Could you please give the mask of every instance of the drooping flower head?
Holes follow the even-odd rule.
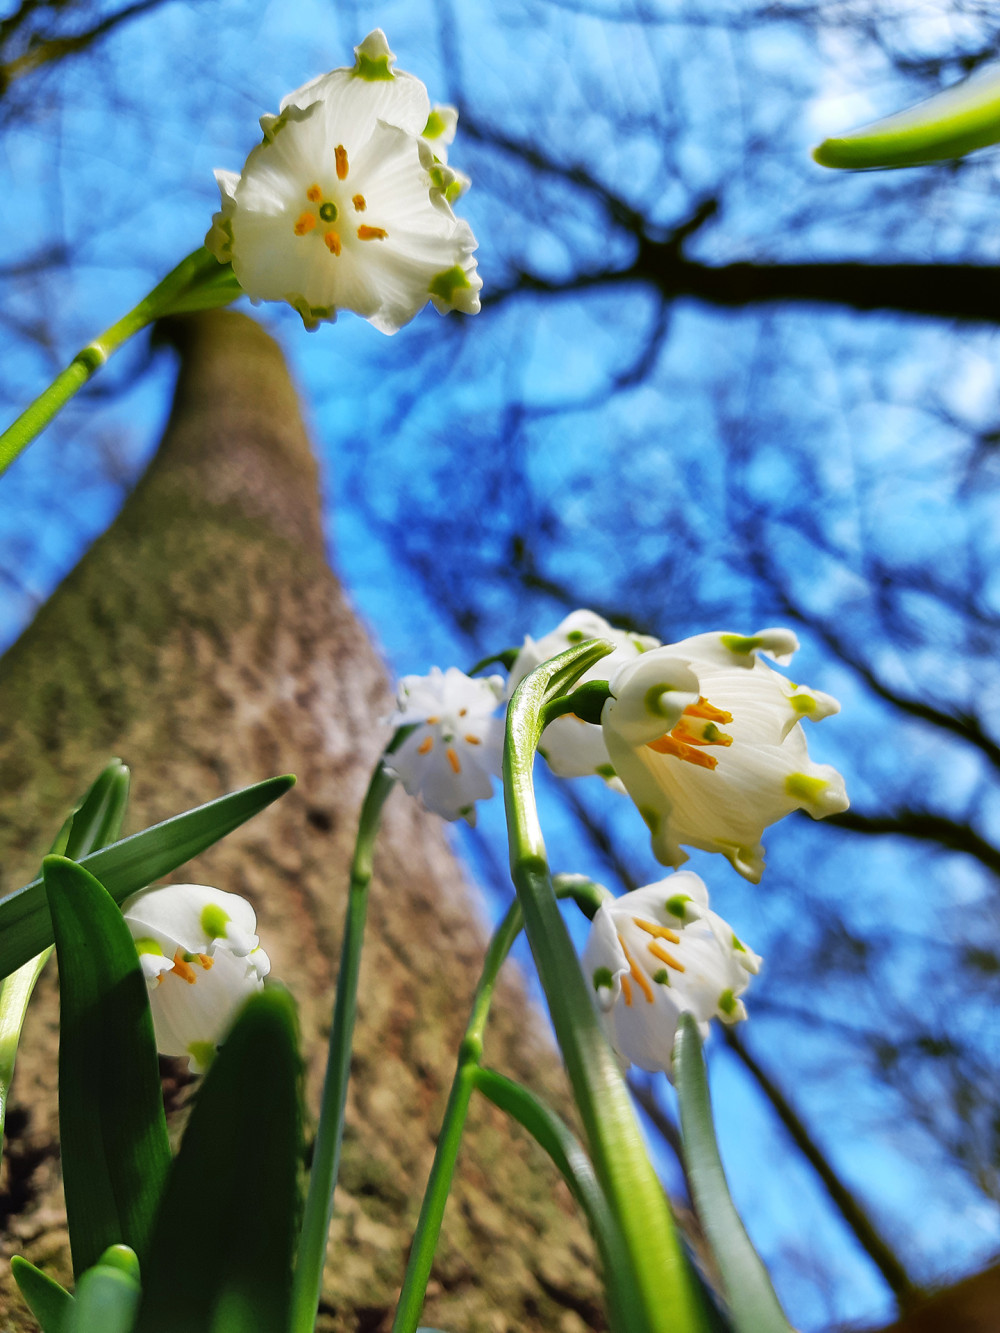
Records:
[[[789,630],[773,629],[749,637],[722,633],[703,634],[651,651],[621,668],[610,682],[611,694],[602,712],[602,727],[611,761],[649,828],[654,855],[664,864],[678,866],[688,859],[680,844],[722,853],[745,878],[757,883],[764,867],[761,837],[765,828],[798,808],[818,819],[848,807],[842,776],[832,767],[810,761],[802,720],[817,721],[839,711],[839,703],[828,695],[793,684],[757,656],[762,652],[785,664],[799,645]]]
[[[581,963],[609,1041],[622,1060],[649,1070],[670,1072],[672,1051],[679,1015],[692,1012],[704,1040],[713,1017],[730,1025],[747,1017],[741,996],[762,962],[733,932],[727,923],[708,907],[708,893],[700,877],[685,870],[659,882],[605,902],[595,915]]]
[[[388,767],[399,778],[408,794],[419,797],[427,809],[452,822],[461,817],[475,825],[475,801],[492,796],[492,776],[501,773],[504,725],[496,710],[503,697],[502,677],[471,678],[454,666],[443,672],[435,666],[427,676],[405,676],[399,684],[396,713],[390,719],[394,727],[416,724],[414,730],[388,760]]]
[[[480,283],[473,254],[477,243],[467,222],[456,217],[451,206],[469,182],[447,165],[447,146],[454,136],[457,113],[450,107],[431,107],[425,86],[418,78],[394,68],[395,59],[381,30],[375,30],[355,49],[356,63],[317,78],[283,98],[279,114],[260,118],[265,141],[251,152],[241,173],[216,171],[222,203],[205,243],[221,262],[231,261],[236,278],[252,299],[287,301],[298,310],[308,328],[335,318],[338,309],[352,309],[386,333],[396,332],[431,300],[439,311],[478,312]]]
[[[527,635],[510,671],[507,689],[508,699],[522,679],[543,662],[572,646],[591,638],[606,638],[616,645],[615,650],[582,676],[578,684],[599,679],[610,679],[620,667],[659,644],[659,640],[615,628],[593,611],[581,609],[569,614],[554,630],[536,641]],[[613,783],[615,775],[601,728],[568,714],[552,722],[544,731],[539,750],[557,777],[575,777],[596,774]]]
[[[206,886],[184,884],[142,890],[123,903],[122,913],[131,931],[148,985],[157,1048],[163,1055],[189,1056],[189,1067],[195,1072],[204,1072],[247,998],[261,988],[271,962],[259,946],[254,909],[243,897]]]

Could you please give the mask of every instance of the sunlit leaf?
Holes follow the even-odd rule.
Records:
[[[281,776],[250,786],[174,817],[82,859],[81,863],[99,880],[117,903],[199,854],[266,807],[295,784],[293,776]],[[41,878],[0,899],[0,977],[5,977],[53,942],[52,928]]]
[[[74,1270],[78,1275],[95,1264],[107,1247],[122,1242],[145,1257],[153,1220],[170,1163],[155,1043],[145,981],[128,926],[110,895],[86,868],[65,858],[47,857],[42,867],[54,931],[60,982],[59,1109],[62,1170]]]
[[[1000,141],[1000,68],[992,66],[906,110],[883,118],[848,134],[827,139],[814,150],[813,157],[820,164],[828,167],[862,169],[912,166],[958,157]]]
[[[11,1273],[25,1302],[44,1333],[67,1333],[66,1322],[73,1304],[73,1297],[57,1282],[21,1256],[13,1256],[11,1260]]]

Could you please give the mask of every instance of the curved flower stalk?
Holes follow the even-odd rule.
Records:
[[[286,300],[298,310],[307,328],[335,319],[338,309],[352,309],[385,333],[394,333],[431,301],[440,312],[478,313],[481,282],[472,256],[477,244],[468,222],[456,217],[451,206],[469,182],[447,166],[447,146],[453,137],[458,112],[448,107],[432,107],[422,81],[394,67],[395,59],[381,30],[375,29],[355,50],[356,64],[323,75],[284,97],[278,114],[260,118],[265,140],[251,152],[241,173],[216,171],[222,205],[204,242],[220,262],[231,262],[237,279],[253,300]]]
[[[680,1014],[692,1013],[704,1040],[712,1017],[730,1025],[747,1017],[741,996],[762,962],[708,906],[708,892],[702,880],[692,872],[682,871],[666,879],[605,902],[596,913],[581,961],[610,1044],[626,1065],[633,1062],[645,1070],[671,1072],[671,1058]]]
[[[801,720],[817,721],[839,711],[839,704],[831,696],[794,684],[759,658],[761,652],[787,664],[799,643],[790,630],[769,629],[750,637],[721,633],[704,634],[655,649],[621,668],[610,682],[611,695],[602,711],[602,728],[611,761],[650,830],[654,855],[664,864],[678,866],[688,859],[680,844],[723,853],[739,873],[756,884],[765,868],[760,838],[766,827],[799,808],[818,819],[848,808],[843,778],[832,766],[811,762]]]
[[[412,732],[387,759],[387,771],[399,778],[408,794],[419,797],[427,809],[450,821],[462,818],[474,826],[476,817],[475,802],[493,795],[492,777],[501,773],[504,725],[496,710],[503,697],[502,677],[471,678],[454,666],[443,672],[435,666],[427,676],[406,675],[399,684],[397,710],[390,720],[394,727],[414,726]]]
[[[523,678],[543,662],[572,646],[592,638],[607,639],[615,645],[614,651],[581,677],[577,685],[598,679],[609,679],[618,669],[650,649],[659,646],[659,640],[615,628],[594,611],[579,609],[569,614],[555,629],[537,641],[527,635],[510,671],[507,687],[508,700]],[[618,790],[625,791],[615,774],[601,728],[574,715],[556,719],[547,726],[538,749],[556,775],[562,777],[599,775]]]
[[[122,912],[134,939],[150,992],[150,1002],[158,1051],[164,1055],[188,1056],[191,1070],[200,1074],[207,1068],[247,997],[260,990],[271,965],[256,936],[256,918],[252,906],[240,896],[202,885],[173,885],[142,890],[123,903]]]

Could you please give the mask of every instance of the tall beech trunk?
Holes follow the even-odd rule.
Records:
[[[173,320],[164,333],[180,352],[181,368],[171,417],[157,456],[113,526],[83,559],[0,663],[0,862],[5,893],[31,877],[68,807],[112,754],[133,766],[132,830],[271,774],[294,771],[300,780],[290,795],[174,877],[243,893],[253,901],[274,974],[287,982],[300,1003],[311,1107],[316,1106],[338,956],[349,858],[362,794],[387,733],[379,722],[391,705],[386,673],[326,561],[314,461],[279,347],[252,320],[229,311]],[[342,1167],[319,1328],[387,1330],[486,936],[481,918],[438,822],[398,792],[389,801],[376,859]],[[473,1109],[424,1322],[459,1333],[541,1330],[569,1333],[603,1326],[592,1247],[565,1189],[540,1151],[493,1108],[477,1101]],[[4,1254],[21,1253],[65,1280],[70,1272],[59,1174],[56,1111],[57,985],[49,968],[29,1014],[14,1082],[0,1210]],[[487,1041],[488,1060],[565,1106],[566,1099],[553,1048],[515,975],[501,988]],[[164,1062],[165,1089],[175,1131],[192,1085],[180,1062]],[[0,1264],[0,1328],[34,1328]]]

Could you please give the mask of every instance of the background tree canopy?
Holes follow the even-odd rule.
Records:
[[[115,318],[203,236],[216,203],[211,167],[238,167],[256,138],[256,117],[313,74],[342,63],[371,26],[384,26],[401,63],[462,110],[453,162],[474,178],[464,209],[478,234],[485,310],[473,321],[425,314],[391,341],[349,316],[307,338],[290,311],[261,312],[289,350],[316,422],[342,573],[397,672],[463,663],[547,630],[578,604],[668,641],[712,627],[744,631],[787,622],[804,641],[795,676],[840,697],[844,714],[813,737],[813,755],[845,772],[853,809],[821,826],[796,816],[769,833],[769,871],[757,889],[696,853],[717,907],[767,960],[736,1043],[712,1042],[715,1100],[734,1193],[797,1326],[889,1318],[896,1292],[982,1267],[1000,1246],[1000,1129],[996,1003],[1000,996],[1000,710],[995,648],[1000,612],[998,565],[1000,238],[996,224],[997,153],[901,173],[843,176],[813,166],[807,149],[822,137],[926,95],[1000,54],[1000,21],[985,3],[752,3],[742,0],[520,0],[286,6],[246,3],[22,4],[0,22],[0,114],[3,233],[0,309],[7,345],[0,401],[11,417],[81,343]],[[174,365],[140,339],[12,470],[0,491],[0,636],[7,643],[116,510],[146,460],[166,413]],[[638,815],[593,778],[548,793],[552,863],[624,886],[659,877]],[[506,894],[499,810],[489,808],[465,849],[499,901]],[[668,1143],[672,1095],[660,1084],[646,1092]],[[823,1185],[801,1151],[813,1145],[835,1174]]]

